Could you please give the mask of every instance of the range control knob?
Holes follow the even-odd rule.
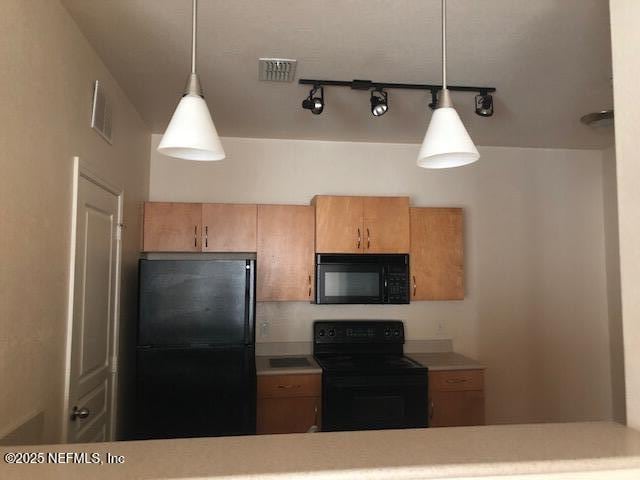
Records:
[[[330,329],[328,333],[330,337],[336,336],[335,335],[335,331],[334,329]]]
[[[324,329],[320,329],[319,332],[319,336],[321,337],[325,336],[325,331]]]
[[[399,329],[395,329],[394,331],[394,335],[397,336],[401,335],[400,334],[400,333]]]
[[[390,336],[391,332],[389,328],[386,328],[384,332],[385,337],[386,336]]]

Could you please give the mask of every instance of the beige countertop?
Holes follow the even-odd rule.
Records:
[[[311,355],[258,355],[255,357],[256,365],[256,371],[257,375],[273,375],[312,374],[321,374],[322,370]],[[309,362],[311,366],[297,367],[272,367],[270,364],[269,359],[274,358],[285,358],[287,357],[306,358]]]
[[[477,369],[483,369],[486,367],[471,358],[452,352],[440,352],[438,353],[405,353],[405,355],[413,359],[424,366],[433,371],[442,370],[454,370]]]
[[[256,367],[257,375],[296,374],[303,374],[322,373],[322,370],[311,355],[256,355]],[[471,358],[452,352],[438,352],[434,353],[406,353],[405,355],[415,360],[432,371],[448,370],[483,369],[486,367]],[[302,357],[307,358],[311,366],[305,367],[293,367],[275,368],[270,365],[269,358],[283,358],[288,356],[293,357]]]
[[[0,461],[0,478],[23,479],[39,478],[72,480],[79,479],[144,479],[211,478],[265,480],[383,480],[474,478],[522,478],[528,474],[539,474],[526,479],[533,480],[559,478],[584,479],[640,479],[640,432],[609,422],[595,423],[548,424],[346,432],[166,440],[89,444],[17,447],[0,447],[0,455],[9,452],[97,452],[105,458],[107,452],[125,457],[124,464],[28,465],[10,465]]]

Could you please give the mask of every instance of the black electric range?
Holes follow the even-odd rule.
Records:
[[[402,321],[385,320],[337,321],[314,321],[314,357],[323,370],[322,403],[322,431],[412,428],[428,427],[428,370],[403,354],[404,330]]]

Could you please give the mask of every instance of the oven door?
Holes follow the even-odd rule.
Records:
[[[323,375],[323,400],[322,431],[368,430],[411,428],[423,428],[428,426],[428,382],[426,372],[419,373],[386,375],[346,376]]]
[[[316,296],[316,303],[321,304],[378,304],[385,303],[384,265],[376,263],[318,263],[316,270],[317,281]]]

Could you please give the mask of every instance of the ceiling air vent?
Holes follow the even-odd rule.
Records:
[[[104,92],[102,85],[96,80],[94,85],[91,120],[91,128],[95,129],[108,143],[112,144],[112,119],[111,106]]]
[[[290,82],[294,79],[297,61],[290,59],[268,58],[259,58],[259,80],[264,81],[286,82]]]

